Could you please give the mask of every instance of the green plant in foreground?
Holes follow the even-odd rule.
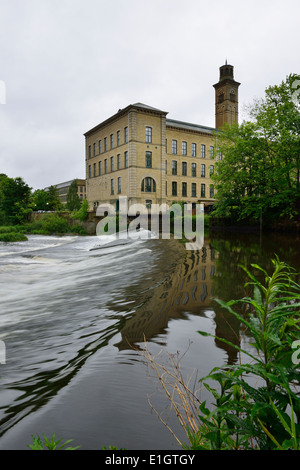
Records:
[[[40,437],[37,435],[37,437],[33,436],[32,437],[33,441],[32,445],[28,445],[28,447],[32,450],[75,450],[79,448],[79,446],[75,447],[66,447],[68,448],[64,447],[71,442],[73,440],[69,440],[64,443],[60,445],[59,444],[61,443],[61,439],[57,440],[55,440],[55,435],[54,433],[51,440],[49,440],[44,434],[44,441],[42,441]]]
[[[252,345],[255,352],[250,352],[221,338],[219,340],[230,345],[249,358],[250,362],[214,368],[201,382],[214,397],[214,406],[211,411],[204,401],[200,406],[199,413],[200,426],[198,432],[189,432],[190,445],[183,447],[194,449],[300,449],[300,399],[299,395],[300,373],[297,364],[292,363],[293,343],[300,338],[299,320],[300,316],[300,286],[293,279],[294,273],[291,267],[276,259],[272,261],[275,270],[271,276],[259,266],[254,264],[253,268],[258,270],[264,279],[261,283],[249,270],[243,267],[249,278],[249,282],[245,286],[252,287],[252,296],[229,302],[216,301],[224,308],[237,318],[246,329],[254,341]],[[218,383],[218,389],[212,386],[211,382]],[[214,336],[203,332],[198,332],[204,336]],[[241,307],[246,307],[243,313]]]

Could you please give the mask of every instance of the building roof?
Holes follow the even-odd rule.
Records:
[[[169,127],[173,127],[191,131],[205,133],[211,135],[213,131],[217,130],[214,128],[200,125],[172,119],[166,119],[166,126]]]
[[[140,102],[136,102],[138,103],[131,104],[124,108],[118,110],[118,112],[113,115],[106,120],[96,126],[85,133],[84,136],[91,134],[99,129],[103,126],[108,124],[120,115],[127,113],[131,109],[138,109],[150,112],[162,114],[166,116],[168,112],[162,110],[148,105]],[[191,131],[196,132],[200,132],[206,134],[211,135],[215,128],[208,127],[196,124],[190,123],[185,122],[172,119],[166,119],[166,123],[167,127],[173,127]]]
[[[70,186],[75,179],[79,185],[84,185],[86,180],[81,178],[80,179],[76,179],[77,178],[61,183],[52,185],[58,188],[56,189],[61,189],[61,188]],[[51,187],[49,186],[44,189],[47,190]]]
[[[166,114],[168,114],[168,112],[160,110],[160,109],[152,107],[143,103],[138,102],[138,103],[133,104],[132,106],[147,110],[161,113]]]
[[[94,127],[86,132],[85,131],[84,136],[89,136],[87,135],[91,134],[99,129],[103,126],[108,124],[118,117],[122,114],[126,114],[130,109],[135,108],[142,109],[146,111],[153,112],[161,114],[168,114],[168,113],[157,108],[152,107],[148,105],[139,102],[137,103],[128,105],[128,106],[122,109],[119,109],[118,112],[111,116],[107,119]]]

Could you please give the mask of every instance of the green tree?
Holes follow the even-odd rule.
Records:
[[[255,102],[250,108],[250,115],[251,121],[244,122],[240,125],[226,126],[216,134],[216,142],[225,158],[217,163],[213,177],[217,194],[216,215],[236,215],[239,219],[250,218],[258,219],[261,213],[270,216],[287,215],[291,216],[295,215],[296,202],[300,197],[300,122],[299,103],[295,97],[295,82],[300,84],[299,75],[291,74],[279,86],[271,86],[266,89],[265,98]]]
[[[54,211],[58,211],[63,209],[63,205],[60,199],[58,190],[57,186],[51,185],[48,189],[48,202],[47,206],[48,210]]]
[[[14,178],[10,178],[6,175],[2,174],[0,176],[0,223],[18,223],[23,221],[32,210],[31,201],[31,189],[24,181],[21,177]]]
[[[77,180],[73,180],[68,190],[67,197],[67,207],[70,211],[79,210],[81,205],[81,201],[79,196],[78,195],[78,187]]]
[[[48,210],[49,200],[49,194],[46,190],[42,189],[38,189],[33,192],[32,198],[33,206],[34,210]]]
[[[88,216],[89,208],[89,204],[87,200],[88,199],[86,199],[82,201],[80,208],[78,211],[72,212],[74,213],[70,215],[73,219],[77,219],[82,222],[86,220]]]

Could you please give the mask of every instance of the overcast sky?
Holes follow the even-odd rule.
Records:
[[[12,177],[21,176],[34,190],[73,179],[85,177],[84,133],[127,105],[140,101],[168,112],[168,117],[214,127],[214,84],[219,80],[219,67],[227,61],[234,66],[235,79],[239,81],[240,121],[245,117],[244,106],[263,96],[266,86],[278,84],[291,73],[300,73],[299,28],[300,0],[213,0],[0,0],[0,86],[0,156],[0,172]],[[6,90],[4,102],[4,83]]]

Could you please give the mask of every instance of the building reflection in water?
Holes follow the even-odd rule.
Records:
[[[189,314],[212,318],[215,324],[215,334],[235,344],[239,344],[239,325],[234,323],[234,319],[231,317],[229,323],[225,313],[213,299],[215,295],[215,282],[218,276],[216,265],[218,254],[212,247],[208,238],[200,251],[189,251],[183,250],[182,256],[163,281],[153,288],[145,287],[143,292],[138,297],[139,305],[135,308],[133,313],[127,317],[124,326],[120,332],[122,339],[116,346],[121,350],[137,347],[137,343],[143,343],[144,339],[148,341],[165,334],[170,320],[184,318]],[[226,351],[228,358],[228,363],[236,362],[236,350],[223,342],[215,340],[216,346]],[[131,299],[133,294],[128,294]]]

